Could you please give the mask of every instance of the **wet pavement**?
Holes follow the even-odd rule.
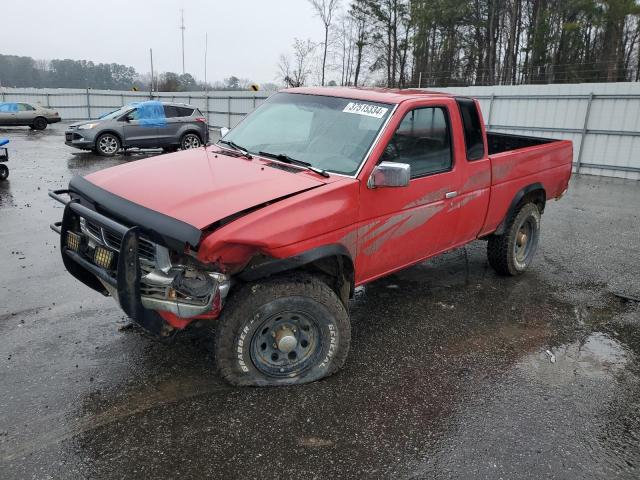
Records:
[[[590,177],[574,177],[568,197],[548,204],[540,247],[532,270],[520,278],[499,278],[488,268],[482,241],[371,284],[359,292],[352,305],[353,336],[350,356],[344,370],[329,379],[302,387],[271,389],[239,389],[228,386],[217,376],[204,341],[193,335],[185,335],[169,346],[156,343],[128,324],[112,300],[99,296],[67,275],[60,261],[57,240],[48,224],[59,219],[63,210],[45,195],[48,189],[64,187],[73,175],[82,174],[145,156],[138,154],[105,159],[64,146],[61,125],[39,133],[20,128],[0,130],[0,136],[10,136],[10,180],[0,185],[0,337],[0,479],[153,478],[564,478],[640,478],[640,277],[640,183]]]

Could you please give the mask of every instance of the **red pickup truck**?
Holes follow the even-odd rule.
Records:
[[[67,271],[94,290],[114,297],[126,314],[157,337],[168,339],[194,322],[211,326],[218,368],[226,380],[237,385],[280,385],[310,382],[334,373],[345,363],[350,341],[348,302],[356,287],[477,239],[487,240],[488,263],[501,275],[520,275],[530,265],[539,240],[540,222],[547,200],[560,198],[567,189],[572,167],[572,142],[486,132],[478,103],[470,98],[420,90],[329,88],[294,88],[275,94],[214,145],[129,163],[70,180],[69,189],[50,192],[51,196],[65,205],[63,219],[51,227],[61,235],[61,256]]]

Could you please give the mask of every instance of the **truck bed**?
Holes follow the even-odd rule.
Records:
[[[572,141],[542,138],[487,132],[487,139],[491,169],[491,192],[487,215],[482,234],[488,234],[494,232],[504,218],[511,203],[519,191],[537,183],[544,189],[547,201],[559,197],[567,189],[572,170],[573,150]]]
[[[518,149],[551,143],[559,140],[552,139],[517,135],[493,132],[487,132],[487,139],[489,155],[492,155]]]

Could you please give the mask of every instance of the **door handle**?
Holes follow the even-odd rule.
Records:
[[[458,193],[457,191],[446,192],[445,197],[446,199],[450,199],[455,197],[459,194]]]

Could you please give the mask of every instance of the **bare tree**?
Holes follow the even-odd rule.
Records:
[[[355,25],[355,49],[356,47],[355,57],[354,86],[358,86],[363,59],[364,48],[369,43],[369,24],[370,14],[365,0],[354,0],[351,5],[348,14],[352,19],[352,21]]]
[[[288,56],[284,54],[280,56],[280,60],[278,66],[281,78],[285,84],[290,87],[298,87],[304,85],[311,71],[311,67],[313,60],[313,56],[316,46],[310,39],[304,40],[295,39],[293,46],[293,60]]]
[[[325,32],[324,50],[323,55],[322,66],[321,85],[324,86],[325,82],[325,75],[327,52],[328,48],[329,30],[334,16],[339,6],[339,0],[309,0],[309,1],[315,10],[317,15],[321,20],[324,26]]]

